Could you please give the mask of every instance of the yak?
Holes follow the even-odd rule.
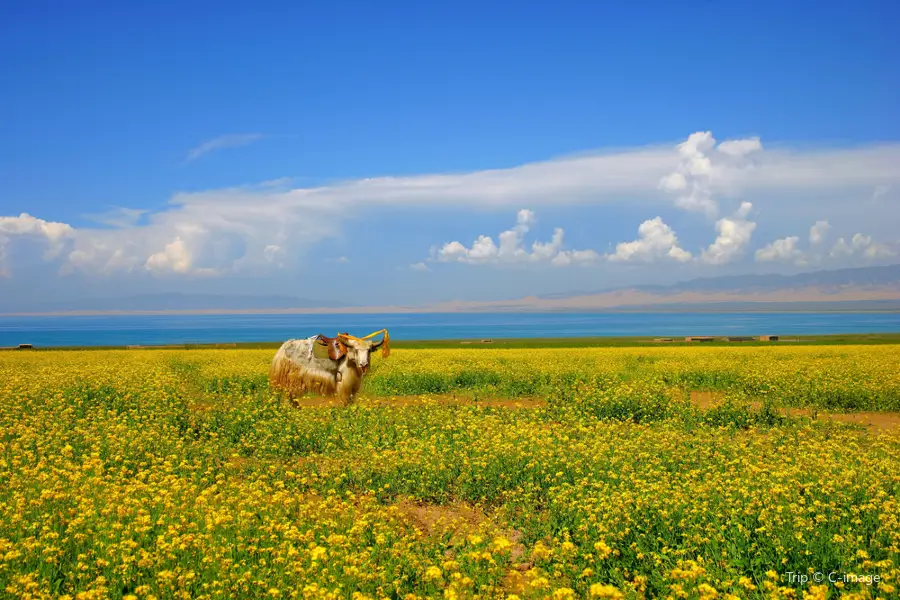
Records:
[[[387,358],[390,352],[390,341],[388,331],[384,329],[361,338],[342,332],[332,339],[321,334],[306,338],[289,340],[283,343],[273,358],[269,372],[270,389],[284,393],[291,399],[298,398],[309,392],[329,397],[336,396],[345,406],[354,402],[362,384],[363,377],[368,371],[372,352],[382,347],[382,357]],[[371,339],[383,333],[382,341],[376,343]],[[321,354],[327,350],[326,356],[316,356],[316,349]]]

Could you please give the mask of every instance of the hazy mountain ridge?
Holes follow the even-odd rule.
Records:
[[[5,314],[36,315],[59,314],[188,314],[241,313],[251,314],[348,313],[533,312],[590,312],[647,311],[679,312],[711,310],[720,311],[900,311],[900,264],[885,266],[814,271],[792,275],[742,275],[695,279],[671,285],[648,285],[594,292],[574,292],[496,301],[448,301],[422,305],[354,306],[326,300],[316,301],[288,296],[267,296],[164,293],[116,298],[50,302],[34,305],[27,311]]]
[[[900,311],[900,298],[893,300],[824,301],[790,301],[786,302],[770,301],[745,302],[735,301],[695,303],[682,303],[631,305],[609,308],[604,312],[896,312]]]
[[[670,285],[647,285],[602,289],[594,291],[575,291],[537,296],[542,299],[560,299],[607,294],[615,292],[631,291],[665,295],[687,292],[729,291],[735,293],[745,293],[815,287],[825,291],[831,289],[837,290],[848,286],[865,287],[878,287],[896,285],[900,288],[900,264],[882,266],[821,270],[790,275],[778,274],[752,274],[697,278]]]
[[[857,268],[850,268],[835,270],[822,270],[791,275],[759,275],[731,276],[697,279],[670,286],[673,291],[708,291],[729,289],[733,291],[744,291],[748,292],[779,289],[817,287],[821,289],[842,288],[849,286],[882,286],[892,284],[900,284],[900,264],[893,265]]]

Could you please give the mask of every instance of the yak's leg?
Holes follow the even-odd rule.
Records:
[[[339,400],[344,406],[348,406],[351,404],[352,394],[350,387],[344,382],[337,383],[336,395]]]
[[[360,390],[361,386],[361,379],[357,377],[347,381],[347,387],[348,403],[354,403],[358,398],[358,394]]]
[[[343,377],[343,373],[339,370],[336,374],[335,379],[335,383],[333,395],[335,397],[344,405],[348,405],[349,403],[347,380]]]

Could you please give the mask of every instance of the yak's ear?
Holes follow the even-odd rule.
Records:
[[[347,351],[346,346],[336,339],[333,339],[328,345],[328,355],[330,359],[335,360],[339,360],[346,355]]]

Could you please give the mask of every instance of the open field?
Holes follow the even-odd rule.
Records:
[[[312,397],[291,404],[268,391],[267,370],[273,349],[109,350],[0,353],[0,587],[9,597],[152,598],[773,598],[897,598],[900,585],[900,346],[883,344],[729,346],[473,347],[455,347],[411,348],[398,343],[389,359],[376,358],[359,403],[347,408]]]

